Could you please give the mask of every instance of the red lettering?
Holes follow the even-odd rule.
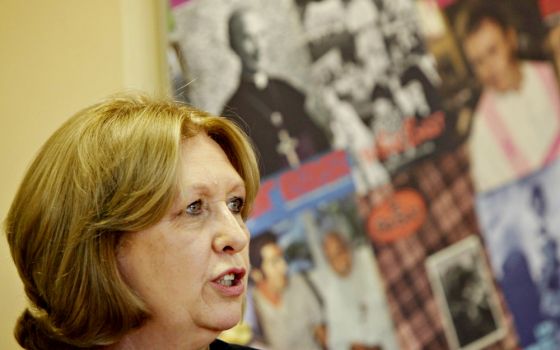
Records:
[[[270,197],[270,193],[275,187],[276,183],[275,179],[274,179],[263,182],[260,186],[259,191],[255,199],[252,212],[251,214],[251,218],[256,218],[271,210],[272,208],[272,202]]]
[[[413,117],[405,118],[401,128],[394,132],[381,132],[376,136],[375,145],[379,159],[385,160],[393,154],[403,153],[408,147],[415,147],[427,141],[433,140],[442,134],[445,127],[445,117],[443,111],[438,111],[419,122]]]
[[[426,141],[432,140],[441,135],[445,127],[445,120],[443,111],[438,111],[428,117],[420,124],[415,128],[414,133],[412,137],[412,143],[416,146]]]
[[[376,142],[377,149],[378,151],[379,159],[384,160],[393,154],[400,153],[404,152],[404,138],[402,134],[402,130],[398,130],[397,132],[391,133],[384,132],[377,135]]]
[[[418,230],[425,222],[427,215],[427,208],[421,195],[413,189],[404,189],[397,192],[391,197],[372,210],[367,222],[368,232],[371,239],[380,243],[388,243],[409,236]]]
[[[303,165],[297,169],[285,173],[279,178],[280,186],[280,190],[285,200],[292,200],[319,188],[334,182],[350,173],[350,168],[344,151],[336,151],[326,155],[319,159]]]

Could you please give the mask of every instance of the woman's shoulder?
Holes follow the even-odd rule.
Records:
[[[215,340],[215,341],[210,344],[210,350],[257,350],[257,349],[245,346],[227,343],[218,339]]]

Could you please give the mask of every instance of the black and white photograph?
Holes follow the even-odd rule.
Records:
[[[412,1],[335,0],[309,1],[302,0],[297,2],[312,61],[312,76],[316,85],[320,87],[332,121],[335,147],[346,144],[356,159],[362,176],[361,181],[366,187],[375,188],[380,182],[380,178],[371,176],[371,168],[381,162],[389,174],[397,173],[413,161],[436,151],[436,141],[443,137],[445,116],[441,109],[437,88],[440,82],[434,61],[426,51],[420,33],[417,15]],[[423,131],[436,123],[440,128],[431,128],[429,135]],[[359,135],[356,141],[344,134]]]
[[[475,350],[482,349],[501,339],[505,333],[503,317],[490,272],[487,265],[478,236],[470,236],[428,257],[426,264],[433,292],[437,301],[440,312],[444,320],[444,326],[450,349],[461,350]]]
[[[244,129],[254,142],[260,157],[261,174],[267,176],[282,170],[296,168],[304,161],[314,156],[327,152],[331,149],[331,137],[325,114],[321,113],[310,83],[309,56],[296,9],[291,2],[253,0],[249,1],[192,1],[174,8],[173,12],[179,46],[183,49],[189,70],[185,80],[189,83],[188,90],[189,99],[192,103],[203,106],[211,112],[233,119]]]
[[[267,177],[284,170],[296,168],[311,158],[335,149],[346,149],[352,159],[353,174],[357,192],[363,194],[389,183],[391,176],[424,157],[434,154],[446,131],[446,116],[441,107],[437,90],[440,80],[433,58],[426,50],[419,30],[418,18],[413,1],[359,0],[330,0],[312,1],[298,0],[268,1],[264,0],[192,1],[172,7],[175,43],[184,55],[185,85],[181,92],[192,103],[202,106],[210,111],[236,120],[252,138],[260,155],[262,174]]]

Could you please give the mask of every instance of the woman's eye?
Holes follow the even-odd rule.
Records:
[[[231,199],[230,199],[228,203],[228,208],[229,208],[231,212],[236,214],[241,213],[242,210],[244,205],[244,199],[240,197],[235,197]]]
[[[201,200],[198,200],[188,205],[185,211],[188,215],[198,215],[202,213],[203,205]]]

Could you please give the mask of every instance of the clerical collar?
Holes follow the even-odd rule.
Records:
[[[267,87],[268,83],[268,75],[262,71],[258,71],[253,75],[252,80],[255,85],[259,90],[263,90]]]

